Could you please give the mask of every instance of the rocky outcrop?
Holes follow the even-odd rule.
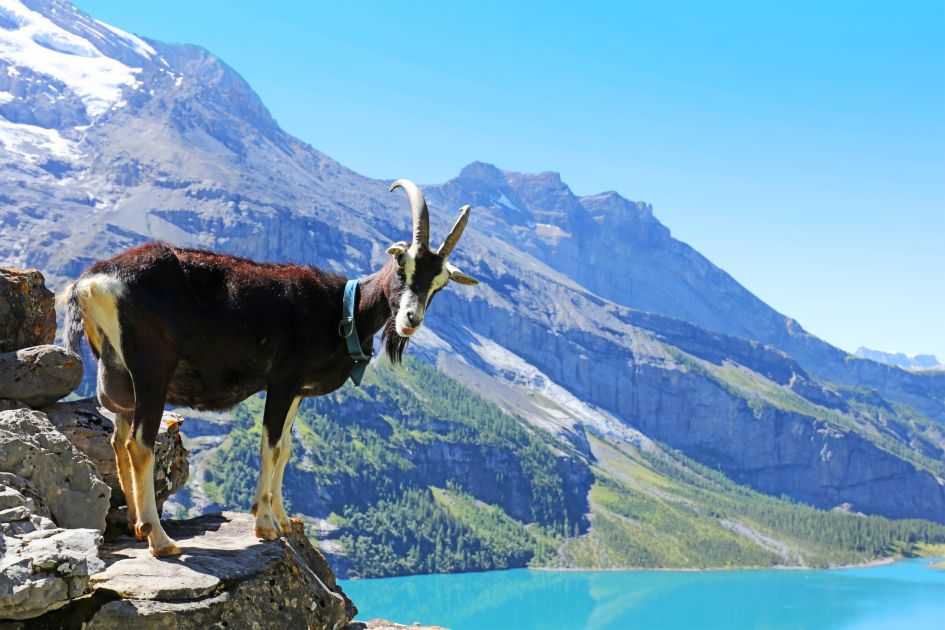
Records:
[[[53,293],[46,288],[44,276],[38,270],[27,270],[0,268],[0,352],[7,352],[27,347],[52,343],[56,332],[56,322]]]
[[[182,521],[165,522],[168,534],[176,539],[184,554],[172,561],[151,557],[145,543],[127,537],[102,547],[104,569],[90,578],[90,597],[32,622],[37,627],[79,627],[83,622],[88,630],[121,629],[132,627],[195,629],[214,627],[249,628],[307,628],[333,630],[346,627],[357,611],[338,585],[329,564],[307,540],[301,523],[296,523],[292,531],[276,541],[261,541],[253,533],[254,518],[247,514],[223,513]]]
[[[117,473],[114,452],[110,444],[110,439],[113,432],[112,413],[98,407],[93,398],[84,400],[55,404],[42,409],[56,429],[68,437],[70,442],[93,462],[102,478],[111,489],[111,508],[109,522],[125,523],[123,512],[115,517],[116,510],[127,504]],[[154,479],[157,503],[159,511],[165,500],[185,485],[189,474],[188,453],[183,444],[180,429],[182,418],[176,414],[165,413],[155,444],[155,466]]]
[[[16,400],[33,407],[41,407],[50,404],[71,393],[78,385],[82,379],[83,371],[81,359],[64,348],[53,345],[41,345],[0,354],[0,399]]]
[[[61,527],[72,528],[89,528],[104,532],[111,492],[87,457],[77,450],[62,433],[56,430],[45,414],[25,407],[0,412],[0,471],[11,472],[27,480],[43,499],[55,523]]]

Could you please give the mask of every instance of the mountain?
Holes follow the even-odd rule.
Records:
[[[602,449],[640,446],[705,467],[733,483],[821,508],[945,522],[945,373],[914,373],[843,353],[769,307],[692,248],[674,239],[646,203],[628,201],[613,192],[579,198],[553,173],[521,174],[474,162],[448,183],[426,186],[434,237],[446,231],[461,204],[473,204],[471,224],[455,254],[459,265],[482,282],[476,289],[455,288],[442,292],[409,352],[504,411],[558,461],[585,473],[548,486],[587,491],[564,503],[570,538],[593,535],[594,525],[573,511],[594,508],[595,482],[607,474],[598,463]],[[202,48],[142,39],[97,22],[63,1],[5,0],[0,11],[0,257],[4,265],[40,267],[54,287],[77,275],[92,261],[153,238],[264,259],[310,263],[356,276],[381,266],[386,245],[407,235],[410,215],[402,196],[387,194],[388,182],[363,177],[281,130],[256,94],[236,72]],[[345,486],[350,508],[368,520],[371,506],[397,504],[411,488],[437,488],[438,494],[408,494],[411,502],[493,505],[517,522],[561,529],[564,520],[541,522],[533,513],[536,499],[525,491],[506,504],[465,472],[477,459],[454,444],[432,409],[420,431],[441,455],[436,464],[392,487],[373,477],[356,477]],[[385,393],[359,421],[357,432],[403,437],[400,446],[420,438],[390,426],[416,391],[400,373],[404,394]],[[219,461],[239,438],[194,417],[203,464]],[[324,496],[307,507],[318,520],[347,511]],[[509,465],[500,482],[527,484],[520,465]],[[319,484],[312,476],[294,491],[297,504]],[[237,449],[243,470],[252,469],[254,455]],[[490,435],[473,432],[470,443],[481,447]],[[496,515],[495,527],[514,527]]]
[[[854,354],[858,357],[908,370],[938,370],[945,369],[945,364],[941,364],[934,355],[928,354],[916,354],[910,355],[900,352],[893,353],[875,350],[861,346]]]

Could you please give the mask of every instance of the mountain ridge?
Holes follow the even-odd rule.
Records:
[[[610,439],[632,443],[648,436],[753,488],[829,508],[844,505],[871,513],[945,521],[942,463],[945,459],[945,375],[915,374],[852,357],[807,333],[797,322],[775,311],[686,244],[675,240],[646,203],[629,201],[612,192],[577,197],[556,173],[517,174],[474,161],[449,182],[426,187],[434,239],[452,224],[457,206],[473,203],[471,224],[455,255],[463,269],[483,282],[477,289],[444,291],[412,349],[432,364],[479,385],[479,391],[508,410],[519,411],[531,425],[580,447],[587,426]],[[82,100],[38,73],[26,82],[26,69],[0,55],[0,93],[10,93],[0,114],[33,108],[43,94],[59,94],[57,113],[42,122],[69,144],[65,155],[39,142],[28,156],[0,156],[0,181],[4,182],[0,255],[7,264],[44,268],[58,284],[78,275],[90,262],[150,239],[217,249],[262,260],[317,264],[342,273],[368,274],[385,260],[383,246],[408,234],[409,216],[401,198],[387,193],[387,183],[359,175],[282,130],[239,73],[200,47],[140,40],[155,52],[147,57],[124,38],[61,1],[7,2],[57,16],[59,26],[112,42],[116,57],[141,66],[112,107],[90,117]],[[37,132],[7,118],[14,131]]]

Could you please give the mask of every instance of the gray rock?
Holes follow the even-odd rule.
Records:
[[[11,536],[21,535],[39,530],[56,529],[47,506],[30,482],[12,473],[6,472],[0,472],[0,534]]]
[[[0,411],[0,471],[11,472],[29,482],[48,507],[50,513],[57,526],[69,528],[91,528],[103,532],[111,492],[107,484],[101,480],[95,466],[60,433],[43,413],[25,408]]]
[[[80,596],[85,592],[91,575],[103,569],[104,565],[97,552],[102,542],[101,533],[92,529],[54,529],[37,531],[17,538],[3,537],[3,554],[0,558],[0,619],[26,619],[38,616],[67,604],[70,599]]]
[[[94,614],[86,627],[90,630],[137,627],[188,629],[214,627],[218,624],[238,628],[271,627],[277,622],[283,628],[344,628],[357,611],[337,585],[330,566],[308,541],[300,523],[286,536],[271,542],[261,541],[253,535],[253,518],[247,514],[224,513],[204,516],[186,521],[170,521],[165,523],[168,534],[177,540],[184,554],[173,560],[152,558],[145,544],[126,538],[102,548],[107,568],[90,579],[94,597],[119,596],[119,600],[106,603]]]
[[[101,477],[111,489],[111,508],[119,508],[127,503],[121,488],[116,468],[114,452],[110,443],[113,427],[114,413],[98,408],[93,399],[59,403],[41,409],[54,426],[69,439],[71,443],[94,463]],[[157,502],[159,509],[167,498],[186,484],[189,472],[187,451],[184,447],[179,429],[182,419],[178,414],[165,413],[155,445],[155,466],[154,479]]]
[[[16,400],[33,407],[41,407],[52,403],[72,392],[81,381],[83,370],[81,359],[64,348],[53,345],[41,345],[0,354],[0,398]]]
[[[45,279],[40,271],[0,268],[0,352],[12,351],[27,347],[53,343],[56,331],[56,320],[54,302],[54,294],[45,287]]]

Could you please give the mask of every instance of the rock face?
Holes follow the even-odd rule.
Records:
[[[82,380],[83,370],[81,359],[64,348],[53,345],[41,345],[0,354],[0,398],[19,401],[33,407],[40,407],[51,404],[74,390]]]
[[[91,578],[92,599],[104,603],[86,619],[88,630],[136,627],[192,629],[215,627],[249,628],[266,627],[333,629],[346,627],[357,611],[337,585],[331,568],[305,537],[302,525],[298,522],[290,534],[276,541],[261,541],[253,535],[254,518],[246,514],[224,513],[204,516],[186,521],[170,521],[165,524],[168,534],[176,539],[183,552],[182,556],[171,561],[151,557],[145,544],[128,538],[104,546],[102,552],[107,568]]]
[[[6,352],[32,346],[49,344],[53,342],[56,330],[56,322],[53,293],[45,287],[45,280],[40,271],[0,268],[0,352]]]
[[[55,523],[61,527],[72,528],[89,528],[103,532],[111,492],[87,457],[77,450],[62,433],[56,430],[45,414],[25,407],[0,412],[0,471],[10,471],[29,481],[44,500]]]
[[[3,553],[0,557],[0,619],[27,619],[61,607],[72,599],[84,594],[91,575],[103,569],[105,565],[99,557],[98,548],[102,541],[102,535],[95,529],[53,529],[41,529],[17,538],[3,537],[0,549]]]
[[[114,452],[110,444],[113,428],[111,412],[98,408],[93,398],[79,401],[59,403],[43,408],[43,412],[57,429],[66,436],[73,445],[93,462],[102,478],[111,489],[111,507],[116,508],[127,505],[117,473]],[[167,498],[185,485],[189,474],[188,453],[183,444],[179,427],[182,420],[178,415],[166,413],[155,443],[155,466],[154,479],[157,503],[159,510]]]

